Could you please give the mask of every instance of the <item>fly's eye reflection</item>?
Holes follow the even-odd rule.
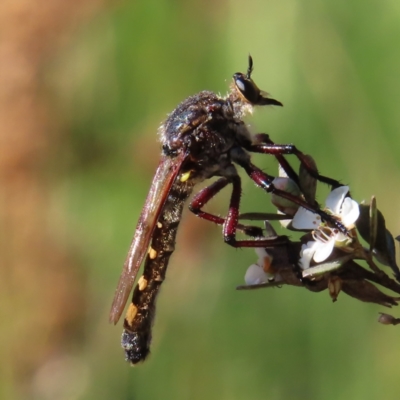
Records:
[[[253,104],[257,104],[260,95],[260,91],[251,79],[247,77],[241,73],[235,73],[233,77],[236,88],[237,88],[246,100]]]

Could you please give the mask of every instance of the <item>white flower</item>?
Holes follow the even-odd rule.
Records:
[[[245,276],[245,281],[247,285],[255,285],[275,281],[278,275],[274,273],[271,267],[272,261],[272,256],[270,256],[264,248],[256,248],[255,250],[259,258],[256,264],[252,264],[247,270]]]
[[[301,207],[294,217],[292,222],[292,226],[297,229],[314,229],[313,234],[314,241],[310,241],[303,245],[301,249],[299,262],[302,269],[306,269],[310,267],[311,260],[320,263],[326,260],[330,255],[335,247],[346,247],[351,243],[351,239],[346,235],[334,228],[321,225],[321,220],[319,216]],[[348,230],[354,228],[354,224],[359,216],[359,208],[358,203],[348,197],[345,197],[349,190],[349,186],[341,186],[330,193],[326,200],[326,211],[340,220]]]
[[[265,273],[261,267],[257,264],[253,264],[248,267],[248,268],[245,275],[245,279],[246,285],[253,285],[262,284],[270,281],[270,279],[274,277],[269,276],[269,274]]]
[[[342,222],[346,228],[350,229],[354,228],[354,224],[357,220],[360,214],[359,207],[358,203],[349,197],[345,197],[349,191],[349,186],[342,186],[333,190],[328,196],[326,200],[326,208],[331,211],[333,215],[337,216]]]
[[[310,241],[305,244],[303,244],[301,248],[299,264],[302,269],[306,269],[310,267],[311,260],[313,260],[317,263],[320,263],[324,261],[329,257],[333,250],[335,246],[335,242],[334,237],[329,237],[326,241],[318,240]]]
[[[359,207],[358,203],[349,197],[345,197],[349,190],[349,186],[341,186],[331,191],[326,200],[325,205],[326,203],[325,211],[326,211],[339,219],[348,229],[352,229],[356,220],[359,218]],[[321,220],[320,216],[300,206],[292,221],[292,226],[296,229],[305,230],[318,228],[321,224]]]

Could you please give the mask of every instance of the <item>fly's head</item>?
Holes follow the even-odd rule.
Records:
[[[273,105],[278,106],[282,106],[282,103],[269,97],[268,93],[260,90],[251,78],[251,75],[253,71],[253,61],[251,56],[249,54],[249,63],[247,73],[235,73],[233,76],[233,81],[230,92],[226,99],[232,105],[236,119],[242,119],[244,115],[252,112],[254,106]]]

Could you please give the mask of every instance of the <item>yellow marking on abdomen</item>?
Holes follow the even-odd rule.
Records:
[[[152,258],[152,260],[156,258],[157,256],[157,251],[151,247],[150,246],[148,253],[151,260]]]
[[[191,172],[192,171],[187,171],[189,172],[182,173],[181,177],[180,175],[180,180],[181,182],[185,182],[190,178]]]
[[[138,283],[138,287],[140,291],[142,291],[147,287],[147,283],[148,283],[147,279],[145,279],[143,275],[139,278]]]
[[[132,303],[131,303],[128,308],[125,319],[126,321],[129,326],[132,326],[134,319],[137,314],[138,310],[136,306]]]

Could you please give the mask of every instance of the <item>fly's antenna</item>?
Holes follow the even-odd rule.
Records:
[[[250,54],[249,55],[248,60],[249,64],[246,76],[247,79],[251,79],[251,74],[253,70],[253,60]]]

